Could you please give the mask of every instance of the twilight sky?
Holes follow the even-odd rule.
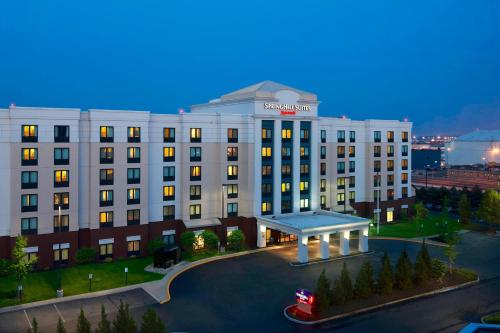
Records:
[[[465,1],[449,0],[408,2],[402,1],[305,0],[301,1],[256,0],[246,1],[129,0],[83,1],[17,1],[1,1],[0,10],[0,108],[7,107],[9,103],[26,106],[132,109],[169,113],[263,80],[272,80],[316,93],[321,101],[320,115],[347,116],[354,119],[376,118],[399,119],[407,117],[415,123],[415,134],[459,134],[476,129],[500,129],[500,0],[475,0]]]

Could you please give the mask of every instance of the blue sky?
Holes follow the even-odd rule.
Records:
[[[491,129],[500,127],[500,1],[423,1],[410,3],[399,1],[310,0],[306,1],[126,1],[19,1],[3,1],[0,8],[0,108],[12,103],[28,106],[135,109],[169,113],[260,81],[269,79],[316,93],[321,101],[320,114],[334,116],[346,115],[354,119],[376,118],[399,119],[407,117],[415,123],[415,132],[422,134],[459,134],[476,128]]]

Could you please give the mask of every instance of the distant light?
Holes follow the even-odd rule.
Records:
[[[346,119],[347,118],[346,115],[342,115],[341,117],[342,119]]]
[[[441,137],[439,136],[437,136],[437,139],[441,139]]]
[[[405,117],[403,120],[404,122],[408,122],[409,120],[409,119]]]
[[[10,103],[10,107],[9,105],[10,108],[15,108],[16,107],[15,103]]]
[[[181,114],[185,112],[186,111],[182,108],[179,108],[179,113]]]

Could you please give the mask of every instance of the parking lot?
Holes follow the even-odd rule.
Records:
[[[141,289],[136,289],[131,291],[88,299],[77,300],[41,306],[24,310],[21,310],[0,314],[0,332],[4,333],[25,332],[31,325],[32,320],[35,316],[41,332],[53,332],[57,324],[58,319],[62,318],[69,333],[75,330],[77,317],[82,307],[86,316],[93,324],[93,329],[95,329],[100,317],[101,305],[104,305],[107,313],[110,320],[114,319],[121,300],[129,304],[132,313],[137,322],[139,322],[143,312],[147,306],[151,305],[156,303],[154,299]]]

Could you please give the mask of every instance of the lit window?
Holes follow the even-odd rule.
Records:
[[[163,207],[163,219],[164,221],[171,220],[175,219],[175,205],[168,205]]]
[[[193,247],[195,250],[199,250],[204,248],[204,239],[202,236],[202,234],[204,230],[199,230],[194,232],[195,234],[195,241],[193,245]]]
[[[57,210],[60,206],[61,208],[62,209],[69,209],[69,194],[68,192],[65,192],[61,193],[54,193],[53,200],[54,211],[55,210]]]
[[[262,214],[270,213],[272,208],[272,206],[271,202],[262,202],[261,208]]]
[[[69,249],[67,248],[61,248],[63,244],[55,244],[53,248],[54,256],[54,262],[60,263],[64,263],[68,262],[69,256]]]
[[[100,163],[103,164],[112,164],[114,160],[114,149],[111,147],[104,147],[100,148]]]
[[[238,147],[227,147],[227,160],[230,161],[237,161],[238,159]]]
[[[139,240],[136,240],[132,241],[128,241],[127,244],[127,254],[130,256],[134,255],[138,255],[140,252],[140,242]]]
[[[199,204],[194,204],[196,205],[191,205],[189,206],[190,212],[190,219],[197,219],[201,218],[201,205]]]
[[[201,199],[201,186],[199,185],[191,185],[190,188],[190,200],[197,200]]]
[[[394,146],[392,145],[388,145],[387,148],[387,156],[389,157],[393,157],[394,155]]]
[[[309,164],[305,164],[301,163],[299,167],[300,173],[302,175],[308,175],[309,173]]]
[[[101,227],[106,226],[112,226],[113,222],[113,213],[112,211],[109,211],[105,212],[100,212],[99,215],[99,222]]]
[[[164,128],[163,131],[164,142],[175,142],[175,128]]]
[[[201,166],[191,166],[190,169],[190,179],[193,180],[201,180]]]
[[[163,150],[163,160],[164,162],[171,161],[175,161],[175,147],[164,147]]]
[[[408,132],[404,131],[402,133],[402,141],[404,142],[408,142],[408,136],[409,138]]]
[[[22,142],[37,142],[38,136],[38,126],[36,125],[22,125]]]
[[[130,188],[132,189],[127,189],[127,204],[136,204],[140,203],[140,189],[138,188]]]
[[[262,157],[271,157],[272,155],[272,148],[270,147],[262,147]]]
[[[67,170],[55,170],[54,173],[54,187],[65,187],[69,186],[69,171]]]
[[[99,252],[100,258],[112,257],[113,253],[113,243],[110,243],[106,244],[100,244],[99,247]]]
[[[309,199],[305,198],[304,199],[300,199],[300,209],[305,209],[309,208]]]
[[[113,142],[114,134],[114,128],[110,126],[101,126],[100,129],[100,141],[103,142]]]
[[[113,190],[101,190],[100,193],[100,206],[112,206],[113,204]]]
[[[287,193],[290,192],[291,188],[291,184],[289,182],[285,182],[281,184],[281,190],[283,193]]]
[[[226,186],[227,193],[227,197],[230,198],[237,198],[238,196],[238,185],[236,184],[230,184]]]
[[[401,179],[403,184],[407,184],[408,182],[408,173],[402,173],[401,175]]]
[[[128,127],[128,142],[140,142],[141,135],[140,131],[140,127]]]
[[[394,218],[393,212],[394,211],[387,211],[387,222],[393,222],[393,216]]]
[[[228,128],[228,142],[230,143],[234,143],[238,142],[238,129],[236,128]]]
[[[407,170],[408,168],[408,161],[407,159],[403,159],[402,162],[402,170]]]
[[[35,165],[37,164],[38,156],[38,149],[36,148],[22,148],[22,165]]]
[[[190,141],[193,142],[201,142],[201,128],[191,128],[190,131]]]
[[[163,199],[164,201],[169,200],[174,200],[175,198],[175,186],[171,185],[167,186],[163,186]]]
[[[345,193],[337,193],[337,205],[343,205],[345,202]]]
[[[320,190],[321,192],[325,192],[326,190],[326,179],[321,179],[320,182]]]
[[[127,225],[135,225],[140,224],[140,210],[138,209],[133,209],[131,210],[127,210]]]
[[[127,150],[127,162],[130,163],[139,163],[140,161],[141,152],[140,147],[128,147]]]
[[[291,166],[289,165],[282,165],[281,169],[282,175],[282,177],[290,177],[291,175]]]
[[[394,142],[394,131],[388,131],[387,134],[387,141],[390,142]]]
[[[349,146],[349,157],[355,157],[355,146]]]
[[[100,185],[113,185],[114,179],[114,170],[112,169],[100,169]]]
[[[374,157],[380,157],[381,155],[381,146],[374,146]]]
[[[233,165],[229,165],[228,167],[227,165],[227,175],[228,179],[237,179],[238,177],[238,166]]]
[[[272,166],[270,165],[266,165],[262,166],[262,176],[267,177],[273,176],[272,175]]]
[[[286,129],[282,129],[282,139],[287,140],[293,139],[292,138],[292,129],[288,128]]]
[[[344,189],[345,187],[345,178],[341,177],[340,177],[338,178],[337,179],[337,189]]]
[[[264,140],[268,140],[272,139],[272,131],[271,129],[263,128],[262,131],[262,139]]]
[[[305,159],[309,157],[309,147],[307,147],[301,146],[300,149],[300,157]]]
[[[309,182],[307,181],[301,181],[300,184],[300,191],[303,192],[308,192],[309,190]]]
[[[338,158],[342,158],[345,157],[345,146],[337,146],[337,156]]]
[[[403,187],[402,190],[402,198],[407,198],[408,196],[408,189],[407,187]]]

